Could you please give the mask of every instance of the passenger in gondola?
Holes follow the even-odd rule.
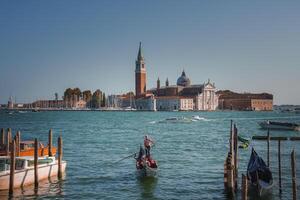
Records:
[[[145,135],[144,139],[144,143],[146,158],[150,158],[150,152],[151,146],[155,145],[154,144],[153,140],[147,135]]]
[[[137,168],[142,168],[143,166],[143,160],[145,153],[143,148],[141,144],[140,146],[140,148],[137,158],[135,155],[135,158],[137,162],[136,161]]]

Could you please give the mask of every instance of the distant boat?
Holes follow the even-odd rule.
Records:
[[[17,188],[32,184],[34,183],[34,157],[17,157],[16,159],[16,163],[14,179],[14,187]],[[58,161],[54,159],[56,158],[54,157],[39,157],[38,160],[38,169],[39,173],[38,178],[39,181],[54,176],[58,174]],[[10,157],[6,156],[2,156],[4,157],[0,157],[0,190],[7,190],[9,189],[10,169]],[[62,172],[64,172],[66,167],[66,162],[62,160]]]
[[[282,122],[270,121],[263,121],[265,122],[260,122],[259,125],[264,129],[269,129],[286,130],[291,130],[300,131],[300,125],[295,123]]]
[[[185,117],[169,117],[171,118],[167,118],[163,120],[159,121],[159,123],[189,123],[193,122],[193,120]]]
[[[26,113],[28,112],[26,111],[20,111],[22,110],[18,111],[18,113],[23,113],[21,114]]]
[[[262,196],[264,194],[271,192],[271,190],[274,185],[272,174],[271,170],[269,168],[265,163],[263,159],[256,153],[254,149],[252,149],[252,151],[250,159],[248,163],[247,172],[248,179],[249,179],[252,186],[258,190],[257,193],[258,191],[259,196]]]
[[[128,107],[124,108],[124,111],[136,111],[137,109],[131,107]]]

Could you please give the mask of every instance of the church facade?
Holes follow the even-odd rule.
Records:
[[[160,79],[158,79],[156,87],[151,89],[147,90],[146,85],[146,67],[144,57],[142,53],[142,48],[140,43],[138,54],[136,62],[135,73],[136,108],[139,110],[162,111],[171,111],[176,110],[180,111],[197,110],[216,110],[218,106],[218,95],[214,92],[216,92],[215,84],[210,82],[210,80],[202,84],[198,84],[192,85],[184,70],[178,79],[176,85],[169,85],[168,78],[165,83],[165,86],[161,86]]]

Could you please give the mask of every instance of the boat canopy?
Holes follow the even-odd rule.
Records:
[[[251,157],[250,158],[247,169],[248,175],[248,177],[252,183],[257,183],[257,175],[259,179],[267,183],[270,183],[272,180],[272,174],[269,168],[265,163],[263,159],[256,153],[254,149],[252,149]]]

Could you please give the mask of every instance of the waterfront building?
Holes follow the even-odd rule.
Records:
[[[87,102],[81,99],[75,103],[75,107],[73,108],[78,109],[82,109],[86,108]]]
[[[256,94],[252,93],[236,93],[229,90],[225,90],[223,91],[218,91],[217,93],[219,96],[219,109],[224,110],[226,109],[231,110],[239,110],[258,111],[269,111],[273,110],[273,94],[263,93]]]
[[[166,81],[165,86],[161,87],[160,80],[158,77],[156,87],[146,91],[146,67],[144,57],[142,53],[142,48],[140,42],[138,54],[136,62],[135,75],[136,79],[135,83],[136,93],[136,104],[138,110],[215,110],[218,106],[218,95],[215,93],[216,89],[215,84],[209,81],[205,83],[192,85],[190,80],[183,69],[181,76],[177,80],[176,85],[169,85],[169,81],[167,77]]]
[[[33,102],[31,107],[33,108],[42,109],[53,109],[64,108],[65,106],[66,105],[64,100],[38,100],[34,102]]]
[[[148,111],[156,111],[156,99],[154,95],[152,94],[148,94],[141,98],[137,98],[135,102],[136,104],[136,108],[137,110]]]

